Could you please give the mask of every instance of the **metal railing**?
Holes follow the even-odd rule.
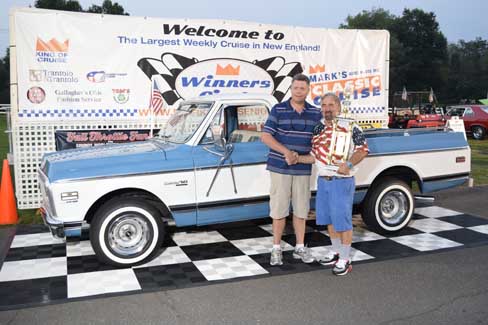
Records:
[[[11,115],[11,105],[9,104],[0,104],[0,115],[5,115],[6,120],[7,124],[6,125],[6,129],[4,132],[8,134],[9,146],[9,151],[7,154],[7,158],[9,162],[9,164],[13,164],[13,146],[12,135],[11,118],[10,113]]]
[[[0,104],[0,114],[6,114],[7,111],[11,111],[10,110],[11,105],[9,104]]]

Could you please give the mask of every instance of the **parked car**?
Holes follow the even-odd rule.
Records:
[[[397,107],[390,109],[389,114],[389,121],[388,128],[415,128],[438,127],[443,127],[446,122],[441,109],[438,109],[431,106],[429,107],[425,106],[419,109],[417,108],[397,108]]]
[[[466,133],[471,134],[474,139],[481,140],[485,137],[488,129],[488,105],[458,105],[456,106],[451,106],[447,107],[447,118],[450,118],[452,116],[457,116],[462,119],[463,119]]]

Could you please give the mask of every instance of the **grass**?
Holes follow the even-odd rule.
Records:
[[[484,185],[488,185],[488,138],[482,141],[470,139],[468,140],[471,147],[471,153],[472,169],[471,171],[475,186]],[[0,115],[0,157],[2,162],[7,156],[9,146],[8,141],[8,137],[5,132],[7,126],[5,115]],[[42,220],[36,208],[27,210],[18,210],[19,218],[19,224],[29,224],[42,223]],[[13,173],[13,168],[11,168],[11,173],[14,180]],[[2,164],[0,164],[0,173],[2,168]]]
[[[478,140],[468,139],[471,149],[471,176],[474,180],[474,186],[484,185],[488,185],[488,137],[483,140]]]

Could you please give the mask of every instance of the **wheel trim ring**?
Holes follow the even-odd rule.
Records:
[[[390,191],[384,194],[379,203],[380,207],[379,212],[384,217],[380,218],[387,224],[393,227],[397,225],[399,221],[403,219],[406,214],[408,214],[407,203],[407,197],[403,191],[394,190],[390,190]],[[385,212],[383,208],[386,203],[388,203],[384,201],[392,201],[391,205],[393,205],[393,210],[389,213]],[[389,218],[387,215],[391,215],[391,222],[388,222]]]
[[[404,227],[410,220],[413,214],[413,197],[408,191],[404,191],[404,187],[399,185],[391,185],[386,188],[380,193],[379,198],[375,203],[375,208],[374,212],[375,214],[375,218],[379,225],[384,229],[388,231],[395,231],[400,229]],[[379,210],[379,204],[386,192],[396,189],[404,193],[408,200],[410,208],[406,217],[405,220],[398,225],[394,226],[390,226],[383,221],[378,212]]]
[[[109,244],[108,248],[116,255],[123,257],[124,255],[124,250],[129,251],[131,246],[135,251],[132,253],[128,251],[128,256],[132,256],[137,257],[140,252],[145,248],[149,242],[149,235],[152,235],[152,230],[147,219],[136,215],[133,217],[123,215],[118,217],[107,227],[106,234]],[[134,245],[127,247],[122,246],[125,242],[120,233],[124,231],[122,228],[127,225],[138,231],[136,232],[139,238]],[[129,222],[133,220],[133,223]]]
[[[117,209],[113,211],[105,218],[104,222],[100,225],[99,241],[102,251],[106,254],[108,258],[117,263],[122,264],[131,264],[139,262],[145,259],[154,249],[158,240],[159,235],[159,229],[157,225],[156,221],[152,215],[144,209],[137,207],[131,206],[133,207],[125,207]],[[111,252],[105,244],[104,238],[105,234],[105,230],[109,222],[114,215],[118,215],[122,213],[128,211],[137,212],[147,217],[152,226],[153,230],[153,239],[150,245],[144,253],[138,256],[131,259],[121,258],[114,255]]]

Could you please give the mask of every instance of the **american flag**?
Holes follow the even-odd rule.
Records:
[[[155,79],[152,80],[152,85],[151,100],[150,105],[154,115],[156,115],[162,111],[163,105],[163,98],[159,89],[157,83]]]
[[[402,100],[406,101],[408,97],[407,97],[408,95],[405,85],[403,88],[401,99],[402,97]]]
[[[430,90],[429,97],[428,99],[431,104],[434,100],[434,93],[432,87]]]

